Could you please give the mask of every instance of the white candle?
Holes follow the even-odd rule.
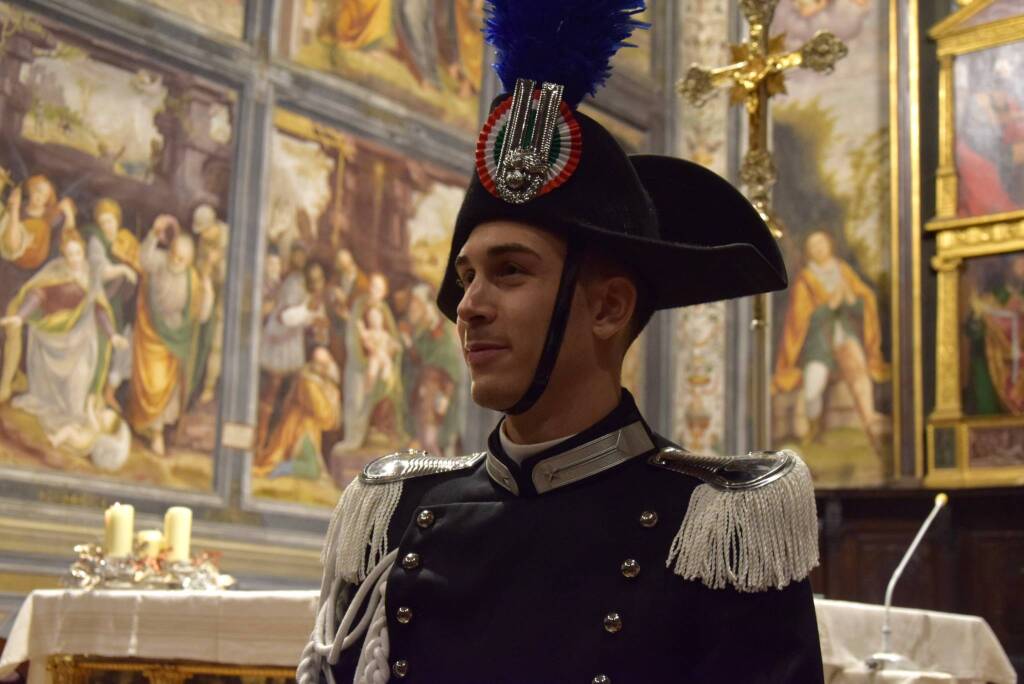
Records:
[[[105,535],[106,546],[104,554],[108,557],[124,557],[132,555],[132,548],[134,520],[134,506],[116,503],[106,510],[105,517],[106,524]]]
[[[178,506],[169,508],[165,514],[164,525],[164,543],[167,550],[167,559],[171,561],[187,561],[190,557],[190,541],[192,518],[192,512],[190,508]]]
[[[152,530],[145,530],[139,531],[136,535],[136,544],[140,547],[143,557],[149,559],[153,559],[157,557],[162,547],[163,541],[163,533],[159,530],[154,529]]]

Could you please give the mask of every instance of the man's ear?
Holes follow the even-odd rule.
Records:
[[[613,276],[605,280],[595,288],[593,303],[593,332],[600,339],[606,340],[611,339],[629,326],[637,303],[637,288],[629,278],[622,276]]]

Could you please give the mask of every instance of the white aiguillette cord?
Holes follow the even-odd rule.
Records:
[[[382,558],[364,580],[350,602],[337,629],[333,629],[338,594],[345,580],[339,576],[335,579],[328,597],[321,605],[310,640],[303,651],[296,672],[297,684],[318,684],[318,674],[323,670],[328,684],[335,684],[331,665],[336,664],[341,652],[349,648],[361,638],[372,622],[379,623],[378,607],[382,605],[388,575],[398,554],[397,548]],[[364,663],[365,653],[360,656],[360,668],[364,669],[372,665],[379,670],[379,654],[383,654],[383,667],[387,669],[387,633],[375,639],[375,657],[372,663]],[[366,607],[361,619],[353,626],[355,619],[364,603]],[[356,683],[364,681],[357,672]]]

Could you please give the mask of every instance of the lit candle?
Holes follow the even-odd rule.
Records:
[[[152,530],[145,530],[139,531],[136,535],[136,544],[141,550],[142,556],[148,559],[153,559],[157,557],[162,547],[163,541],[163,533],[159,530],[154,529]]]
[[[107,557],[123,557],[132,555],[133,528],[134,524],[134,506],[116,503],[105,512],[105,538],[106,544],[105,553]]]
[[[168,509],[165,515],[164,524],[164,544],[168,551],[167,559],[171,561],[187,561],[190,557],[190,541],[192,518],[192,512],[190,508],[177,506]]]

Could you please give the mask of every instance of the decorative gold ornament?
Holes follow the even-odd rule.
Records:
[[[768,110],[771,97],[786,93],[784,74],[790,68],[799,67],[823,73],[831,72],[836,62],[848,54],[847,47],[829,31],[820,31],[795,51],[785,51],[785,35],[770,37],[768,32],[779,0],[740,0],[740,7],[749,24],[748,41],[731,46],[732,64],[717,69],[694,64],[677,84],[679,92],[694,106],[699,107],[706,103],[716,88],[730,85],[730,98],[733,105],[743,104],[748,116],[748,148],[739,174],[750,200],[777,240],[782,237],[782,224],[772,212],[771,191],[777,178],[768,143]],[[770,300],[766,294],[755,298],[754,315],[751,324],[755,339],[753,379],[754,385],[754,443],[764,447],[770,446]]]

